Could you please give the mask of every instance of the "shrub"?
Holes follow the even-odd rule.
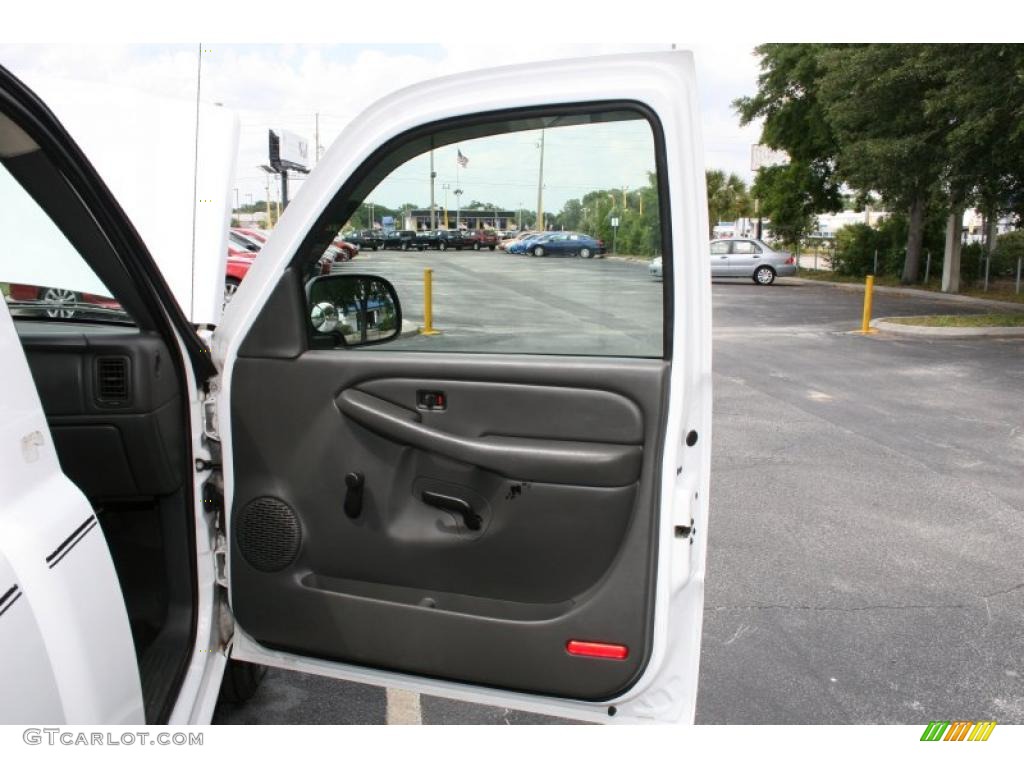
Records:
[[[990,270],[990,276],[1015,276],[1017,267],[1018,259],[1024,258],[1024,230],[1014,230],[998,237],[992,256],[992,262]]]

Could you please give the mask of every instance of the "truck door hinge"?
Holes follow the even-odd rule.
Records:
[[[217,584],[225,588],[228,587],[226,559],[226,540],[222,533],[218,532],[217,536],[216,545],[214,549],[215,580]]]
[[[218,425],[217,399],[215,395],[209,395],[203,402],[201,411],[202,415],[202,426],[204,435],[211,440],[220,441]]]

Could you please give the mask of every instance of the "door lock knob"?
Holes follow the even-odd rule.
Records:
[[[358,518],[361,514],[362,510],[364,482],[364,475],[360,472],[350,472],[345,475],[345,482],[347,489],[344,504],[344,511],[347,516],[352,519]]]

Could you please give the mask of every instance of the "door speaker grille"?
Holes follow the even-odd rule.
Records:
[[[275,497],[261,497],[251,500],[244,508],[235,526],[235,537],[238,548],[243,557],[252,567],[265,572],[281,571],[293,563],[298,554],[301,541],[301,530],[297,516],[289,505]]]

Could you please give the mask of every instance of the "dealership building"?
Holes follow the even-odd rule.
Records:
[[[462,228],[471,230],[488,229],[509,230],[518,228],[520,211],[487,209],[471,210],[462,210],[458,212],[458,224],[456,220],[456,210],[438,208],[435,212],[436,227],[452,229]],[[405,215],[404,230],[426,230],[432,227],[430,209],[412,209]]]

